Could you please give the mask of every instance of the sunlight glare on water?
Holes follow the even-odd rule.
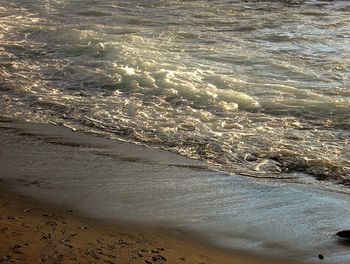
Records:
[[[330,179],[349,185],[350,159],[349,141],[350,137],[350,3],[346,1],[164,1],[60,0],[3,0],[0,5],[0,114],[38,122],[50,122],[107,136],[164,148],[192,158],[201,159],[226,171],[260,177],[290,177],[289,172],[305,172],[319,179]]]

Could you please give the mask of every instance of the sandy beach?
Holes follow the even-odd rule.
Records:
[[[324,254],[329,263],[346,263],[348,246],[337,244],[333,236],[334,232],[341,226],[345,227],[348,220],[335,214],[328,214],[329,210],[315,211],[321,205],[336,212],[346,210],[345,195],[316,190],[310,195],[311,188],[281,186],[281,193],[278,186],[242,177],[234,177],[211,171],[199,161],[188,159],[166,151],[146,148],[142,146],[75,132],[63,127],[45,124],[26,123],[2,118],[0,159],[1,213],[0,225],[2,234],[0,244],[1,262],[6,263],[107,263],[297,263],[307,262],[318,263],[318,254]],[[314,219],[325,219],[318,223]],[[284,240],[279,239],[283,232]]]
[[[124,263],[263,264],[267,263],[350,264],[350,243],[342,240],[338,232],[350,230],[350,51],[349,47],[350,1],[284,1],[134,0],[0,0],[0,263]]]
[[[188,237],[176,237],[167,235],[163,232],[150,228],[146,229],[141,226],[128,226],[122,223],[108,224],[79,217],[73,211],[31,200],[26,197],[5,192],[1,188],[0,201],[0,249],[1,263],[199,263],[267,263],[287,263],[279,261],[236,253],[218,249],[201,244]]]
[[[251,253],[231,251],[210,246],[203,240],[190,233],[167,230],[159,226],[142,224],[143,220],[131,222],[116,220],[117,216],[111,221],[104,221],[98,218],[83,216],[71,208],[75,205],[55,203],[45,199],[39,199],[24,195],[15,188],[19,185],[46,185],[38,180],[25,179],[19,180],[23,175],[2,165],[2,169],[0,185],[0,263],[7,263],[160,263],[286,263],[286,260],[281,261],[277,259],[255,256]],[[53,133],[46,129],[36,134],[29,130],[35,128],[34,124],[18,123],[3,119],[4,124],[10,124],[14,127],[19,126],[23,128],[18,130],[8,129],[2,129],[2,139],[8,142],[13,140],[12,136],[25,142],[35,142],[35,145],[47,144],[48,137],[42,132]],[[60,143],[51,141],[52,146],[60,144],[74,148],[74,144],[67,139],[56,137]],[[2,164],[16,162],[5,155],[3,147],[0,156]],[[25,148],[30,155],[35,154],[35,149]],[[38,169],[44,173],[45,169],[42,163]],[[14,150],[20,160],[21,154]],[[38,164],[29,165],[34,169]],[[76,142],[80,147],[83,143]],[[36,175],[38,179],[43,175]],[[180,156],[177,162],[182,161]],[[134,159],[130,157],[130,162]]]

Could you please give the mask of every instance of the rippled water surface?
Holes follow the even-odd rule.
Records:
[[[319,179],[331,179],[344,184],[350,184],[350,1],[201,1],[141,0],[129,1],[119,0],[2,0],[0,4],[0,114],[29,120],[62,124],[73,128],[163,148],[213,164],[226,171],[260,177],[272,177],[289,178],[297,172],[309,173]]]

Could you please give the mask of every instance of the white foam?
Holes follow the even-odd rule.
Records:
[[[307,3],[292,7],[283,2],[265,3],[263,13],[256,11],[260,4],[244,3],[219,3],[207,1],[205,5],[181,2],[171,7],[164,3],[151,6],[147,4],[137,12],[129,13],[118,5],[103,5],[96,7],[88,7],[77,1],[61,3],[51,0],[43,9],[41,1],[5,1],[1,3],[0,73],[3,78],[0,109],[2,114],[34,121],[62,123],[74,128],[165,148],[218,165],[221,169],[249,174],[266,159],[290,161],[290,167],[308,169],[321,174],[331,170],[334,179],[347,178],[350,168],[346,160],[350,160],[349,138],[338,134],[348,128],[350,112],[349,75],[349,49],[347,44],[349,17],[329,3],[317,8]],[[169,18],[168,7],[182,15]],[[268,166],[260,166],[259,173],[268,173]],[[111,16],[94,16],[93,11]],[[324,8],[326,15],[320,16],[320,8]],[[131,3],[122,1],[126,7]],[[232,10],[238,15],[232,16]]]

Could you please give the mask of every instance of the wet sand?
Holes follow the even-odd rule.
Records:
[[[328,192],[312,186],[300,186],[300,184],[257,181],[243,177],[229,175],[209,170],[203,163],[160,150],[149,149],[142,146],[102,138],[71,131],[66,128],[51,125],[26,123],[3,119],[1,123],[0,175],[1,197],[1,230],[12,230],[1,244],[1,252],[7,261],[6,252],[13,254],[20,247],[23,251],[25,240],[33,240],[33,252],[24,254],[37,259],[42,255],[47,259],[53,252],[56,258],[62,255],[66,262],[73,250],[81,264],[92,258],[91,263],[97,263],[95,258],[85,254],[99,255],[94,250],[102,237],[105,241],[101,262],[108,259],[105,254],[121,259],[115,263],[154,263],[193,263],[282,263],[308,261],[318,263],[318,254],[324,254],[328,263],[346,263],[349,246],[337,244],[333,236],[335,231],[350,224],[347,215],[350,207],[346,201],[347,194]],[[121,240],[128,241],[129,245],[120,246],[123,250],[108,251],[108,244]],[[72,238],[62,236],[67,234],[83,234]],[[60,243],[67,238],[71,248]],[[49,250],[52,243],[61,250]],[[32,222],[30,229],[24,226]],[[168,249],[163,251],[156,248]]]
[[[280,263],[276,260],[270,260],[213,248],[195,242],[188,238],[186,240],[169,236],[158,230],[148,228],[129,226],[120,223],[108,224],[83,218],[71,210],[58,207],[32,200],[27,197],[11,194],[1,189],[0,200],[0,263],[147,263],[253,263]]]
[[[250,253],[227,250],[211,246],[190,232],[168,230],[159,226],[147,224],[142,220],[130,222],[123,220],[117,220],[118,216],[104,221],[97,217],[87,217],[71,209],[76,206],[47,199],[35,199],[33,195],[29,196],[21,194],[15,187],[19,185],[27,185],[41,186],[46,185],[38,180],[31,180],[17,171],[2,167],[0,183],[0,263],[147,263],[196,263],[200,264],[209,263],[245,263],[249,264],[260,263],[290,263],[285,259],[270,258],[257,256]],[[8,143],[18,140],[37,144],[57,144],[71,147],[84,146],[84,135],[79,133],[72,143],[65,137],[52,136],[51,128],[56,132],[62,128],[46,125],[37,126],[30,123],[17,123],[12,120],[2,119],[3,124],[12,124],[2,127],[2,139]],[[192,167],[200,169],[201,165],[195,161],[190,161],[179,156],[175,156],[171,165],[178,166]],[[149,162],[155,161],[162,162],[158,155],[153,156],[156,150],[150,151],[134,144],[135,149],[142,148],[145,156]],[[6,163],[11,162],[3,148],[0,152],[0,160]],[[33,169],[39,169],[42,173],[46,173],[43,164],[30,164]],[[127,162],[133,162],[139,158],[134,156],[123,159]],[[25,148],[29,155],[35,155],[35,148]],[[102,146],[105,139],[96,139],[95,144]],[[163,162],[170,158],[165,155],[160,155],[164,158]],[[131,155],[138,155],[136,151],[131,151]],[[38,179],[44,175],[36,174]],[[14,150],[20,159],[20,153]],[[44,134],[49,133],[51,138]],[[15,149],[16,144],[12,144]],[[118,150],[124,152],[122,148]],[[101,155],[109,155],[105,153]]]

